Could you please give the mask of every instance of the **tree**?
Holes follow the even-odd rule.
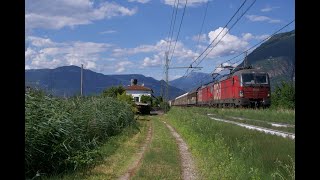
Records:
[[[281,84],[276,86],[274,91],[271,95],[271,102],[273,107],[279,108],[285,108],[294,109],[295,107],[295,88],[293,83],[282,81]]]
[[[131,95],[127,95],[124,91],[122,94],[118,94],[117,97],[118,100],[125,102],[130,105],[131,105],[131,110],[135,113],[139,112],[138,111],[138,110],[135,103],[134,103],[133,99]]]
[[[111,87],[107,89],[106,89],[102,92],[102,96],[105,97],[111,97],[116,98],[119,93],[120,95],[125,92],[125,90],[123,86],[114,86],[112,87]]]
[[[144,95],[143,96],[142,94],[141,99],[140,101],[144,103],[148,103],[148,104],[152,105],[152,100],[153,102],[152,97]]]
[[[153,102],[153,107],[159,107],[161,102],[163,102],[163,98],[160,96],[159,96],[155,98]]]

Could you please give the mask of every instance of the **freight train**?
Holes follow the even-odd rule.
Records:
[[[219,79],[203,85],[172,100],[168,102],[172,106],[199,106],[222,107],[268,107],[271,105],[270,92],[270,82],[268,73],[262,71],[251,67],[247,67],[243,68],[236,68],[232,70],[229,74]]]

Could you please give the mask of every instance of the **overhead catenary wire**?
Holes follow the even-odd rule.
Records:
[[[296,20],[293,20],[278,30],[276,31],[271,35],[265,38],[259,42],[255,44],[255,45],[244,51],[238,55],[224,62],[224,63],[227,62],[228,62],[240,56],[246,52],[250,51],[250,50],[266,41],[272,37],[285,28],[294,22]]]
[[[226,24],[223,28],[218,34],[215,39],[211,41],[211,42],[199,56],[191,63],[191,65],[197,61],[209,48],[214,42],[221,33],[229,24],[236,15],[244,5],[245,4],[247,0],[245,0],[233,15]]]
[[[205,53],[214,42],[221,33],[229,24],[244,5],[245,4],[247,0],[245,0],[236,11],[225,25],[218,34],[215,39],[213,39],[210,43],[199,56],[195,59],[193,61],[190,65],[191,66]],[[189,74],[188,71],[190,69],[187,69],[186,72],[183,77],[185,77]],[[193,73],[193,70],[192,71]]]
[[[198,35],[197,43],[196,46],[195,53],[197,53],[198,49],[198,44],[199,46],[200,39],[202,32],[205,20],[207,14],[208,6],[210,1],[207,1],[205,10],[201,26],[200,31]],[[185,71],[187,72],[182,76],[185,76],[185,74],[188,73],[189,68]],[[195,56],[194,60],[196,58]]]
[[[237,55],[232,58],[228,59],[229,60],[224,61],[218,65],[221,65],[225,63],[229,62],[242,55],[251,50],[255,47],[270,39],[281,31],[285,28],[287,27],[295,21],[296,20],[293,20],[291,21],[287,24],[276,31],[270,35],[254,45]],[[274,40],[270,42],[271,43],[267,45],[262,48],[261,48],[258,50],[254,52],[258,52],[268,47],[270,47],[270,44],[275,41],[279,39],[274,39]],[[230,62],[231,66],[236,64],[241,61],[243,61],[243,59],[239,59],[241,60],[238,60],[232,63],[231,64]],[[210,74],[214,73],[216,69],[220,67],[218,66],[215,67],[215,68]],[[285,39],[290,37],[281,37],[280,39]]]
[[[172,13],[170,26],[169,33],[169,42],[167,48],[166,52],[167,51],[170,51],[171,47],[171,45],[174,29],[176,20],[177,12],[179,4],[179,0],[178,1],[176,5],[176,0],[175,0]],[[173,23],[172,25],[172,21],[173,19]],[[174,19],[173,17],[174,14]]]
[[[177,7],[176,4],[176,0],[175,0],[173,5],[171,17],[169,30],[167,38],[168,38],[169,43],[166,43],[166,50],[165,52],[169,51],[170,49],[172,39],[175,23],[176,17],[179,1],[180,0],[178,0]],[[163,96],[163,94],[162,89],[163,83],[161,80],[161,96]],[[163,72],[161,73],[165,74],[165,64],[163,64]]]
[[[255,0],[250,4],[250,5],[240,16],[232,25],[219,40],[206,54],[197,64],[196,66],[200,64],[210,53],[213,49],[215,47],[220,43],[224,36],[225,37],[228,33],[238,22],[244,15],[254,4],[257,1]],[[219,38],[220,33],[216,36],[215,40],[218,36]],[[194,70],[190,71],[193,72],[193,71]],[[221,30],[220,32],[222,32]]]
[[[182,24],[184,17],[187,4],[188,0],[186,0],[185,3],[183,12],[179,27],[177,35],[173,49],[171,56],[171,58],[169,60],[169,65],[171,61],[175,50],[176,44],[178,40]]]

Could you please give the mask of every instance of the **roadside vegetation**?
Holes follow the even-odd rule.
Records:
[[[123,132],[116,136],[111,137],[108,141],[101,146],[98,150],[103,158],[93,167],[80,170],[66,174],[44,178],[48,180],[61,180],[59,179],[68,180],[82,179],[93,180],[103,180],[116,179],[123,175],[134,160],[135,160],[137,152],[139,151],[141,146],[145,143],[146,138],[149,127],[151,124],[150,119],[146,118],[140,116],[137,123],[139,130],[130,126],[124,129]]]
[[[180,172],[181,172],[180,168],[179,152],[178,147],[173,136],[171,134],[169,130],[161,120],[161,117],[157,116],[148,116],[152,119],[153,133],[153,138],[149,148],[146,152],[142,161],[141,166],[133,178],[137,180],[144,179],[148,180],[151,179],[181,179]]]
[[[216,121],[209,119],[204,109],[198,108],[183,108],[173,107],[165,116],[168,123],[172,125],[187,143],[196,161],[201,179],[295,179],[295,140],[294,140],[250,130],[234,125]]]
[[[279,84],[277,84],[273,91],[271,95],[271,108],[293,109],[295,109],[295,86],[293,82],[287,82],[283,81]]]
[[[114,98],[101,96],[83,97],[73,97],[68,99],[64,99],[50,96],[41,91],[31,89],[26,91],[25,96],[25,172],[26,178],[49,176],[90,167],[94,166],[98,162],[103,158],[100,149],[106,142],[111,141],[112,137],[120,134],[125,129],[130,127],[134,129],[138,128],[131,106],[127,103]]]

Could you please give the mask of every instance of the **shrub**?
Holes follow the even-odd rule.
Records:
[[[281,84],[276,86],[274,91],[271,95],[271,102],[273,107],[278,108],[283,108],[294,109],[295,107],[295,88],[293,83],[282,81]]]
[[[106,97],[111,97],[116,98],[118,94],[121,94],[125,92],[125,90],[123,86],[117,86],[119,87],[114,86],[112,87],[111,87],[107,89],[105,89],[102,93],[103,96]]]
[[[152,97],[146,95],[142,95],[141,98],[140,102],[141,101],[143,103],[147,103],[151,105],[152,105],[153,99],[152,101]]]

